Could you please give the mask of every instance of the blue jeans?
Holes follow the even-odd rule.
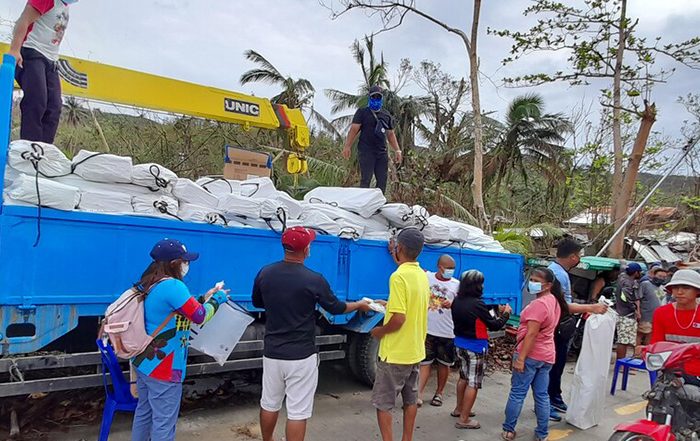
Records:
[[[176,425],[182,396],[182,383],[178,383],[162,381],[151,378],[137,370],[137,387],[139,396],[138,405],[135,412],[132,429],[132,441],[171,441],[175,440]]]
[[[550,403],[548,391],[549,377],[549,373],[553,365],[551,364],[527,358],[525,361],[525,368],[523,372],[512,371],[511,389],[505,411],[505,420],[503,424],[503,431],[514,432],[518,418],[522,410],[523,404],[530,386],[532,386],[535,403],[535,410],[537,418],[537,427],[535,430],[535,434],[538,439],[545,439],[548,435],[548,426],[550,411]],[[517,354],[515,354],[512,360],[517,360]]]

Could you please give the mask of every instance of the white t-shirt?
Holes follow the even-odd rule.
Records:
[[[446,300],[453,301],[457,294],[459,286],[459,281],[454,278],[447,281],[439,280],[434,272],[427,272],[431,295],[428,311],[428,322],[427,333],[433,336],[447,338],[454,338],[454,327],[451,310],[442,308],[442,301]]]
[[[58,61],[59,57],[59,48],[69,21],[69,7],[61,0],[29,0],[29,4],[37,10],[41,15],[31,26],[23,46],[29,48],[35,49],[51,61]]]

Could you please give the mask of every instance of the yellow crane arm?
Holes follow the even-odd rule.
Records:
[[[309,130],[302,112],[298,109],[290,109],[286,106],[273,104],[267,99],[164,77],[71,57],[61,57],[58,63],[58,68],[61,79],[63,94],[82,98],[186,115],[224,122],[239,124],[245,128],[280,129],[287,132],[292,148],[302,152],[309,146],[310,138]],[[0,43],[0,54],[9,51],[9,44]]]

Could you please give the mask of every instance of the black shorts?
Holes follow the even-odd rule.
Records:
[[[425,343],[426,357],[420,365],[429,365],[436,361],[446,366],[453,366],[455,362],[455,349],[453,339],[434,336],[429,334],[427,334]]]

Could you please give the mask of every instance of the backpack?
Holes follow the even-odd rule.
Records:
[[[150,336],[146,331],[145,322],[144,303],[147,293],[132,287],[123,293],[120,297],[107,308],[100,330],[100,337],[107,335],[117,356],[123,359],[130,359],[142,353],[175,315],[176,311],[169,314]]]

